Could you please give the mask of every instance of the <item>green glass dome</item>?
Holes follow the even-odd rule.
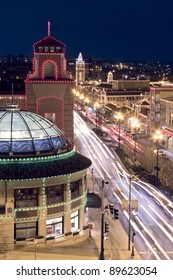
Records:
[[[61,150],[65,149],[68,145],[65,139],[62,131],[51,122],[43,117],[37,114],[31,112],[19,110],[14,104],[4,110],[0,111],[0,155],[9,154],[31,154],[41,152],[52,152],[57,150]]]

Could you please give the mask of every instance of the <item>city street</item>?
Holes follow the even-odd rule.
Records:
[[[128,234],[129,228],[129,211],[122,206],[125,200],[127,203],[129,199],[129,190],[131,184],[131,201],[138,201],[138,209],[130,211],[131,229],[135,234],[135,245],[142,259],[173,259],[173,239],[172,235],[173,231],[173,206],[171,202],[152,186],[136,178],[131,178],[131,183],[130,185],[130,175],[124,167],[116,154],[101,140],[90,130],[83,120],[75,112],[75,134],[77,138],[80,152],[88,157],[92,160],[92,167],[94,171],[94,177],[96,182],[101,186],[101,181],[105,180],[109,182],[105,189],[105,195],[108,201],[113,204],[119,209],[119,219]],[[112,247],[114,242],[113,238],[116,227],[115,223],[110,223],[110,248]]]

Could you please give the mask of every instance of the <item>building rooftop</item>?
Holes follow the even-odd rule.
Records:
[[[45,157],[21,158],[11,159],[7,158],[0,161],[0,180],[22,180],[52,177],[63,175],[70,174],[81,171],[90,167],[91,163],[91,160],[80,154],[72,150],[63,154]]]

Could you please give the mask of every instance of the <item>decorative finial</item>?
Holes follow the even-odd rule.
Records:
[[[50,21],[48,21],[48,36],[50,36]]]

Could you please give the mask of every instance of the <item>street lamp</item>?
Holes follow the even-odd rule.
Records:
[[[131,237],[130,239],[131,233],[131,181],[132,177],[130,174],[129,189],[129,194],[128,209],[129,218],[128,222],[129,220],[128,231],[128,250],[130,250],[130,241]]]
[[[88,112],[88,108],[89,98],[87,96],[84,101],[85,103],[85,108],[86,118],[86,122],[87,120]]]
[[[99,260],[103,260],[105,259],[104,254],[104,215],[105,211],[104,204],[104,185],[109,183],[107,181],[106,183],[103,179],[102,181],[102,188],[101,192],[102,196],[101,198],[102,198],[101,215],[101,250],[99,258]]]
[[[123,116],[121,112],[119,112],[116,114],[116,118],[118,121],[118,132],[119,138],[118,136],[119,146],[119,150],[120,148],[120,140],[121,142],[120,133],[120,123],[122,119],[123,121]]]
[[[96,128],[98,128],[98,109],[99,105],[97,101],[96,103],[95,101],[94,108],[96,114],[96,118],[95,122],[96,124]]]
[[[161,131],[160,130],[156,130],[153,136],[154,141],[156,144],[156,168],[155,166],[156,172],[156,185],[158,185],[159,181],[159,169],[160,171],[159,164],[159,144],[162,139],[163,139],[163,135]]]
[[[105,222],[104,221],[104,215],[107,211],[108,215],[110,213],[112,215],[112,219],[114,220],[118,219],[118,209],[115,209],[113,205],[114,204],[109,204],[109,208],[108,206],[104,207],[104,185],[109,183],[103,180],[102,181],[101,199],[102,204],[101,205],[101,252],[100,250],[99,260],[103,260],[105,259],[104,252],[104,234],[108,232],[109,230],[109,224]]]
[[[140,125],[140,123],[138,119],[134,118],[132,118],[131,121],[131,126],[134,130],[135,134],[134,132],[135,136],[135,140],[134,138],[135,142],[134,149],[134,159],[136,159],[136,147],[137,135],[136,131],[137,133],[137,129],[139,129]]]
[[[134,249],[134,245],[135,247],[134,243],[134,239],[135,235],[136,235],[134,231],[133,230],[132,237],[132,246],[131,257],[134,257],[135,256]]]
[[[128,250],[130,250],[131,248],[130,248],[131,232],[131,209],[132,211],[131,202],[132,202],[131,198],[132,184],[131,180],[136,177],[134,175],[130,175],[129,186],[129,191],[128,206],[128,210],[129,218],[128,223],[129,221],[128,230]],[[134,245],[134,239],[133,239],[135,234],[134,233],[133,231],[132,238],[132,254],[131,256],[133,255]]]
[[[77,90],[76,95],[76,100],[77,110],[78,112],[78,106],[79,102],[78,104],[78,99],[80,95],[80,94]]]

